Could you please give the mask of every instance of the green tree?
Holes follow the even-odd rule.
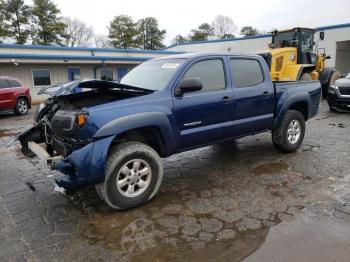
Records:
[[[23,44],[27,42],[28,37],[30,33],[30,29],[28,25],[30,12],[28,5],[25,5],[23,0],[1,0],[0,5],[0,36],[2,36],[14,38],[17,44]]]
[[[214,36],[214,28],[207,23],[202,23],[197,29],[193,29],[192,28],[191,33],[189,36],[189,40],[192,41],[198,41],[207,40],[211,37]]]
[[[2,1],[0,1],[0,33],[0,43],[4,42],[2,40],[7,37],[9,36],[8,26],[5,19],[5,15],[3,11],[1,10],[4,10],[4,5]]]
[[[131,17],[127,15],[121,15],[114,17],[114,18],[110,23],[110,27],[109,25],[108,30],[109,32],[108,37],[113,47],[118,48],[123,48],[125,49],[138,47],[138,43],[136,41],[138,31],[137,33],[136,25]]]
[[[172,45],[175,45],[187,42],[188,40],[187,38],[181,35],[177,35],[171,42]]]
[[[154,50],[159,49],[165,47],[163,43],[161,42],[165,39],[166,30],[160,30],[159,27],[157,19],[153,17],[145,17],[147,18],[140,19],[137,23],[137,31],[138,35],[136,40],[140,45],[141,48],[147,50]]]
[[[64,22],[63,23],[60,16],[60,11],[54,3],[50,0],[33,0],[33,6],[31,10],[32,20],[32,28],[31,32],[33,44],[46,45],[53,45],[55,44],[62,45],[62,41],[65,36],[65,30],[66,26]]]
[[[241,35],[248,36],[253,36],[259,34],[258,30],[257,29],[252,27],[253,26],[245,26],[241,28],[240,33]]]

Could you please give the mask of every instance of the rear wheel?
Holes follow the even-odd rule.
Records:
[[[303,116],[300,112],[293,110],[288,110],[280,126],[272,131],[272,140],[274,145],[280,150],[286,152],[292,152],[296,150],[301,144],[303,140],[305,133],[305,121]]]
[[[15,114],[19,115],[23,115],[27,114],[29,109],[29,105],[26,99],[22,98],[18,98],[20,99],[17,99],[16,106],[14,110],[15,112]]]
[[[311,81],[312,79],[311,74],[309,73],[303,73],[300,78],[300,81]]]
[[[112,208],[121,210],[128,209],[142,205],[154,197],[160,186],[163,176],[163,169],[161,160],[158,154],[149,146],[138,142],[126,142],[115,146],[112,150],[108,158],[105,181],[103,183],[96,185],[96,190],[101,199]]]

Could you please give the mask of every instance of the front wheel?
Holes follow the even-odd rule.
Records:
[[[107,204],[114,209],[124,210],[139,206],[150,200],[157,192],[160,186],[163,176],[163,169],[161,160],[158,154],[150,146],[137,142],[125,142],[115,146],[109,155],[107,164],[105,181],[103,183],[96,185],[96,190],[101,199]]]
[[[29,105],[26,99],[22,98],[19,98],[16,103],[16,105],[14,110],[16,115],[23,115],[27,114],[29,109]]]
[[[292,152],[299,148],[303,140],[305,133],[305,120],[303,116],[300,112],[293,110],[288,110],[280,126],[272,131],[272,140],[274,145],[280,150],[284,152]]]

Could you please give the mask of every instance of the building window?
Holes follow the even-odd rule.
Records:
[[[68,80],[71,81],[77,80],[81,79],[81,75],[80,68],[68,68]]]
[[[51,85],[50,72],[49,70],[45,69],[34,69],[33,71],[32,69],[33,80],[34,86],[44,86]]]
[[[100,68],[100,76],[101,80],[113,81],[113,70],[109,68]]]

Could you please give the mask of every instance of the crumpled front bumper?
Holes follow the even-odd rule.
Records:
[[[55,162],[52,168],[61,172],[63,175],[55,179],[58,186],[64,188],[68,192],[74,192],[86,186],[104,182],[108,150],[109,147],[115,136],[110,136],[90,143],[79,149],[74,151],[69,155],[63,159]]]

